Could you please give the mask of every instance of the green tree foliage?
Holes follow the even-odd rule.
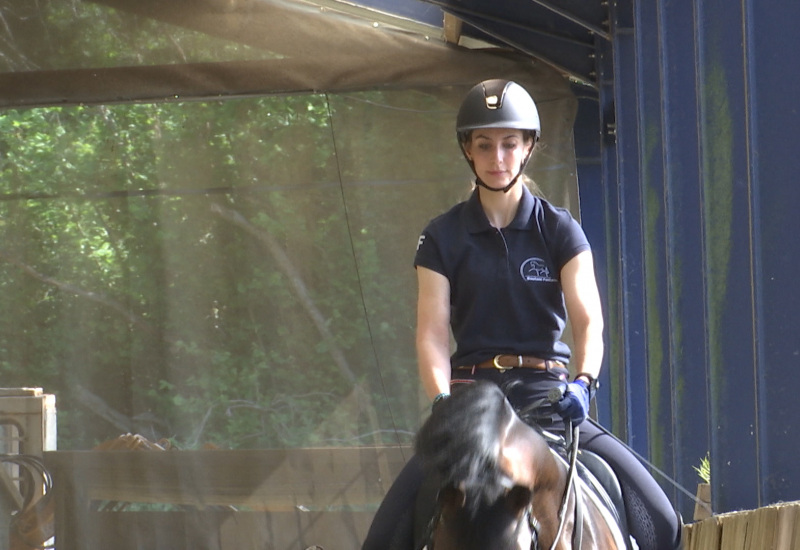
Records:
[[[192,447],[208,442],[230,448],[373,443],[414,431],[418,421],[413,344],[413,247],[417,232],[434,211],[427,194],[418,192],[423,173],[445,174],[454,167],[435,155],[421,156],[413,171],[399,176],[420,181],[385,182],[390,170],[377,159],[408,165],[409,157],[395,158],[399,147],[385,138],[393,132],[392,118],[381,123],[364,117],[364,105],[385,105],[390,98],[374,93],[331,100],[317,95],[208,102],[66,107],[9,111],[0,114],[0,225],[3,237],[0,247],[0,375],[5,386],[40,386],[58,395],[60,448],[85,448],[126,431],[174,439],[179,446]],[[435,114],[442,109],[441,98],[419,93],[416,103],[423,133],[438,126]],[[404,151],[430,148],[423,139],[406,137],[414,145]],[[390,405],[375,407],[376,395]],[[408,105],[392,115],[408,116]]]
[[[110,67],[235,60],[267,59],[274,57],[273,53],[190,30],[179,26],[85,0],[0,0],[0,19],[3,24],[4,35],[0,57],[0,72],[31,70],[66,69],[85,67]]]

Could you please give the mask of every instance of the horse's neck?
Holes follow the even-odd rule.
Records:
[[[584,542],[580,547],[602,550],[623,550],[627,548],[624,535],[612,511],[589,484],[576,471],[573,483],[579,486],[578,491],[571,489],[565,512],[565,517],[575,517],[576,498],[580,498],[580,504],[583,508],[583,538]],[[564,449],[551,448],[551,454],[565,473],[565,480],[569,470],[569,457],[564,455]],[[572,548],[572,533],[568,530],[560,536],[561,545],[555,548]]]
[[[523,485],[533,490],[539,485],[543,484],[549,486],[562,483],[565,476],[562,472],[560,465],[543,436],[536,430],[515,417],[513,421],[508,425],[501,447],[500,466],[515,484]]]

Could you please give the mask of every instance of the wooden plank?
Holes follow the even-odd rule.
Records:
[[[443,33],[446,42],[453,44],[458,45],[461,37],[462,27],[463,23],[461,19],[449,13],[445,13],[443,23]]]
[[[221,520],[216,514],[198,512],[101,512],[90,514],[90,527],[85,532],[79,548],[113,548],[117,550],[139,550],[165,548],[178,550],[191,548],[213,550],[221,550],[218,526]]]
[[[305,513],[297,511],[291,513],[285,512],[272,512],[232,513],[223,519],[220,534],[221,550],[263,550],[264,548],[286,550],[301,550],[318,545],[328,550],[344,550],[360,548],[365,537],[373,516],[373,512],[327,512]]]
[[[210,506],[234,506],[239,510],[216,524],[209,520],[201,525],[225,540],[228,548],[286,549],[308,542],[301,550],[319,542],[320,532],[332,540],[353,541],[341,548],[359,547],[374,513],[392,482],[411,455],[410,449],[367,447],[275,450],[211,451],[61,451],[45,453],[44,462],[52,476],[56,512],[56,542],[58,550],[91,549],[109,547],[124,548],[104,541],[121,537],[132,541],[132,548],[217,548],[210,538],[182,546],[199,527],[180,527],[186,519],[160,511],[151,516],[130,516],[131,512],[91,512],[89,503],[100,501],[115,501],[188,505],[216,515]],[[262,514],[250,517],[245,512],[255,510]],[[151,517],[150,524],[138,525],[139,521]],[[239,528],[249,524],[246,534]],[[153,541],[155,536],[167,537]]]
[[[0,466],[0,491],[8,498],[12,505],[13,510],[17,511],[22,509],[24,505],[24,500],[19,491],[18,487],[7,470],[8,467]]]
[[[171,550],[302,550],[318,545],[328,550],[346,550],[359,548],[370,525],[373,513],[361,512],[251,512],[205,511],[140,512],[93,512],[88,515],[90,527],[84,531],[82,541],[69,547],[90,550],[107,547],[116,550],[148,550],[164,548]]]
[[[44,393],[42,388],[0,388],[0,397],[19,396],[40,396]]]
[[[778,514],[778,507],[766,507],[756,511],[752,523],[752,529],[748,529],[746,537],[745,546],[746,550],[776,550],[775,537],[777,528]]]
[[[166,502],[189,505],[237,505],[263,510],[291,510],[299,506],[311,510],[330,507],[359,506],[379,501],[410,455],[407,448],[363,448],[219,451],[85,451],[45,453],[45,461],[56,482],[66,475],[71,476],[74,485],[81,485],[89,500],[109,500],[143,502]]]
[[[686,526],[685,530],[689,535],[684,546],[685,550],[720,550],[720,521],[718,516],[712,516],[711,518],[695,523]]]
[[[721,516],[721,528],[720,547],[723,549],[728,549],[745,550],[746,536],[750,518],[751,517],[738,513]]]
[[[780,503],[753,510],[734,512],[719,515],[685,526],[684,550],[794,550],[800,548],[800,501],[797,502]]]
[[[783,505],[777,508],[777,522],[774,543],[774,548],[779,550],[800,548],[800,506],[796,505]]]

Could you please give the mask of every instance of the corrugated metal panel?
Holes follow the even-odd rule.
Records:
[[[792,98],[800,97],[797,79],[779,52],[795,51],[800,42],[791,28],[798,19],[799,6],[756,1],[733,4],[714,0],[701,2],[616,2],[611,5],[613,59],[597,57],[602,69],[613,74],[612,89],[599,87],[600,104],[614,100],[617,143],[603,150],[609,164],[603,172],[606,204],[605,234],[609,273],[617,274],[609,288],[611,327],[623,330],[623,336],[611,335],[612,356],[625,362],[614,383],[628,388],[627,430],[631,443],[688,488],[697,478],[693,470],[708,449],[711,453],[714,508],[718,511],[751,508],[780,500],[798,499],[800,478],[790,458],[796,450],[800,400],[789,397],[798,362],[797,256],[788,237],[798,230],[798,217],[791,215],[799,191],[792,181],[799,158],[789,149],[799,124]]]

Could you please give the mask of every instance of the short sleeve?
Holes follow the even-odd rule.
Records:
[[[446,275],[444,265],[437,241],[428,227],[422,233],[419,238],[414,261],[414,267],[423,267],[434,271],[441,274]]]
[[[554,261],[559,271],[572,259],[580,253],[591,249],[590,245],[584,231],[580,225],[571,215],[567,210],[558,208],[557,221],[553,229],[551,236],[549,236],[548,241],[552,241],[551,253]]]

